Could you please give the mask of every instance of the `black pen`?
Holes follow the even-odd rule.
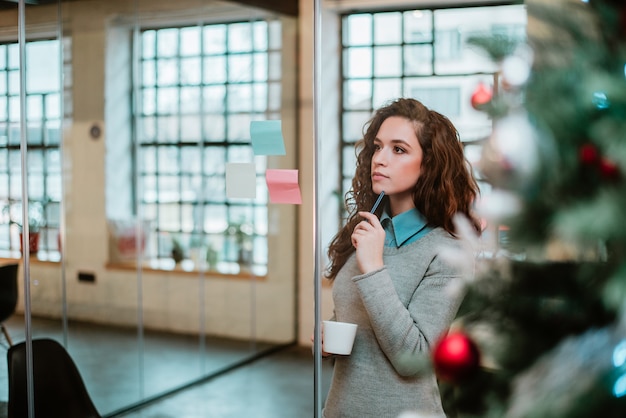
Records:
[[[374,214],[376,210],[381,202],[383,197],[384,197],[385,192],[383,190],[379,195],[371,210],[370,209],[370,213]]]

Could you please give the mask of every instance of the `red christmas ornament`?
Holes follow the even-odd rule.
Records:
[[[480,353],[477,346],[468,336],[461,332],[453,332],[441,339],[436,345],[433,351],[433,361],[436,374],[440,378],[452,382],[459,382],[469,377],[478,370],[480,362]]]
[[[619,168],[616,163],[610,160],[605,158],[601,158],[598,164],[598,168],[602,177],[606,179],[612,180],[616,179],[620,176],[620,172]]]
[[[579,152],[579,156],[580,162],[584,165],[592,165],[598,163],[599,154],[597,148],[592,144],[585,144],[580,147]]]
[[[493,98],[493,94],[490,88],[481,82],[478,85],[471,97],[471,104],[473,108],[479,110],[483,106],[490,102]]]

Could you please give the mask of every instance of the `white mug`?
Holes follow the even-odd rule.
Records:
[[[344,355],[348,355],[351,353],[357,329],[357,324],[333,321],[323,321],[323,351],[328,353]]]

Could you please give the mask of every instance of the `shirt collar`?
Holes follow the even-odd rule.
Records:
[[[386,219],[390,219],[392,226],[389,231],[394,235],[397,247],[402,246],[406,241],[428,226],[425,218],[415,207],[391,218],[384,210],[380,218],[381,222]]]

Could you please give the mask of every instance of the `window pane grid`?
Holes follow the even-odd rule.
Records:
[[[429,107],[449,117],[459,131],[462,142],[473,142],[487,137],[491,130],[491,122],[484,113],[476,111],[469,104],[471,95],[478,83],[493,84],[496,68],[488,58],[476,54],[465,42],[472,34],[513,34],[523,39],[525,35],[526,14],[523,5],[496,5],[491,6],[376,12],[354,12],[342,16],[342,79],[341,102],[342,106],[340,156],[340,189],[343,197],[348,192],[355,167],[354,144],[361,137],[362,128],[374,111],[389,100],[399,97],[414,97]],[[340,205],[339,219],[345,218],[345,209]]]
[[[33,218],[38,218],[38,224],[30,223],[30,233],[39,232],[38,249],[50,259],[59,259],[58,233],[60,224],[61,178],[60,144],[61,140],[61,98],[66,96],[67,90],[61,95],[61,68],[52,65],[60,54],[60,42],[56,40],[30,41],[26,45],[26,136],[28,144],[28,169],[29,207]],[[0,252],[3,256],[18,257],[21,246],[20,238],[22,219],[20,135],[19,58],[18,43],[0,45],[0,161],[0,205],[2,209],[0,225]],[[65,87],[71,86],[71,80],[65,80]]]
[[[259,196],[266,194],[263,171],[257,169],[257,199],[228,199],[225,192],[225,168],[227,162],[253,162],[258,166],[262,157],[254,157],[249,140],[249,125],[252,120],[278,119],[280,106],[274,96],[280,93],[280,26],[275,22],[256,21],[224,23],[190,27],[144,30],[141,37],[140,80],[139,90],[141,109],[137,119],[139,130],[139,203],[148,209],[158,238],[156,252],[158,258],[170,258],[173,236],[187,249],[201,248],[208,253],[215,250],[223,271],[237,273],[236,264],[247,263],[256,274],[267,274],[267,250],[259,251],[267,242],[267,216],[258,216],[267,213],[267,200]]]

